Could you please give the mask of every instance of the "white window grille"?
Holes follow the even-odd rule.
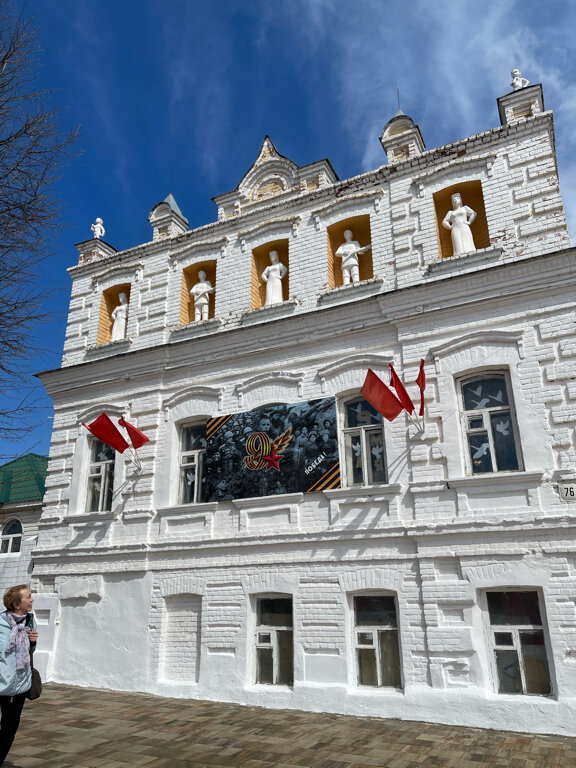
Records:
[[[257,623],[255,640],[256,656],[256,683],[274,685],[285,685],[289,686],[293,684],[293,624],[292,597],[263,597],[256,600]]]
[[[364,686],[400,688],[402,684],[397,619],[396,603],[394,595],[355,595],[354,600],[354,628],[358,685]]]
[[[537,591],[490,591],[486,593],[490,623],[490,631],[499,693],[507,694],[546,695],[551,694],[551,685],[545,641],[545,632],[541,616]]]
[[[21,522],[17,520],[11,520],[4,526],[0,540],[0,554],[18,553],[21,550],[22,536],[23,531]]]
[[[93,438],[90,445],[90,463],[88,476],[87,511],[94,512],[111,511],[112,503],[114,480],[115,450],[101,441]]]

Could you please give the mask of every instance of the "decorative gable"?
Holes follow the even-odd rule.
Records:
[[[292,161],[279,153],[269,136],[265,136],[256,160],[241,180],[236,190],[213,198],[219,208],[218,219],[224,219],[268,204],[271,199],[282,195],[299,194],[332,184],[338,178],[328,160],[323,160],[304,166],[298,166]]]

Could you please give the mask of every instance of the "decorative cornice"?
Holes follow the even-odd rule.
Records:
[[[317,374],[320,380],[322,394],[326,392],[326,381],[343,372],[352,368],[361,368],[367,371],[368,367],[384,368],[393,361],[393,353],[383,354],[358,353],[347,357],[318,369]]]
[[[254,376],[237,385],[234,390],[238,397],[240,407],[242,407],[244,396],[247,392],[271,383],[279,383],[296,384],[299,398],[303,396],[303,383],[304,373],[295,373],[283,371],[271,371]]]
[[[218,401],[219,409],[221,405],[224,390],[221,386],[220,388],[199,385],[189,387],[170,396],[162,402],[162,410],[172,409],[181,402],[199,397],[210,398]]]
[[[144,268],[144,263],[140,261],[141,262],[134,262],[122,264],[111,265],[102,271],[92,275],[92,284],[96,287],[98,283],[116,273],[134,273],[135,281],[142,277],[135,273]]]
[[[524,359],[524,351],[523,344],[524,334],[523,330],[509,331],[495,329],[478,331],[461,336],[446,343],[430,348],[429,351],[436,361],[443,357],[461,349],[489,344],[503,345],[505,344],[517,346],[521,358]]]
[[[478,155],[457,157],[440,164],[435,167],[412,178],[412,182],[422,188],[425,182],[428,182],[432,177],[453,171],[457,173],[463,169],[475,166],[484,166],[489,176],[493,165],[498,154],[495,152]]]
[[[82,422],[87,421],[98,416],[103,412],[108,413],[106,414],[120,417],[125,413],[130,410],[130,405],[119,405],[106,402],[92,405],[77,413],[78,426],[80,427]]]
[[[261,235],[266,232],[271,230],[292,227],[292,236],[296,236],[297,229],[303,218],[299,215],[294,215],[265,221],[261,224],[248,229],[240,230],[237,234],[238,240],[245,241],[248,239],[252,239],[254,235]]]
[[[231,240],[228,236],[223,236],[216,239],[202,241],[179,247],[169,252],[168,257],[170,261],[177,261],[181,258],[195,255],[195,253],[199,251],[203,252],[219,250],[222,256]]]
[[[339,209],[348,207],[355,203],[373,201],[376,212],[379,212],[379,205],[380,201],[384,195],[384,190],[380,188],[375,190],[349,195],[345,197],[340,197],[333,201],[319,208],[315,209],[310,212],[315,221],[316,227],[318,230],[320,219],[325,217],[327,213],[332,213]]]

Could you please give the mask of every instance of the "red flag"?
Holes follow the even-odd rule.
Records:
[[[390,364],[391,374],[391,381],[390,383],[394,388],[400,401],[409,414],[412,414],[415,406],[406,389],[403,383],[397,374],[392,364]]]
[[[145,434],[129,423],[122,416],[117,423],[126,428],[134,449],[137,449],[150,440]]]
[[[426,378],[424,368],[424,359],[421,359],[420,368],[416,383],[420,389],[420,406],[419,415],[422,416],[424,415],[424,392],[426,384]]]
[[[106,414],[104,412],[90,424],[83,424],[94,436],[120,453],[123,453],[129,445],[117,428]]]
[[[393,392],[389,388],[371,369],[368,369],[365,381],[361,390],[363,396],[380,414],[390,421],[393,421],[403,409],[403,405]]]

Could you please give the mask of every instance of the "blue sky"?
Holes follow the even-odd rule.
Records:
[[[216,220],[216,209],[210,198],[234,188],[255,158],[265,133],[270,135],[279,151],[301,165],[327,156],[342,179],[386,163],[378,138],[384,125],[396,111],[396,82],[400,88],[401,108],[417,121],[429,149],[498,125],[496,98],[509,91],[510,71],[516,65],[532,83],[543,82],[546,107],[554,110],[562,190],[571,232],[576,224],[576,85],[573,31],[576,26],[576,5],[558,0],[478,3],[465,0],[235,0],[27,0],[19,5],[25,14],[34,16],[42,49],[39,85],[56,89],[53,98],[63,109],[63,129],[81,125],[80,154],[54,189],[64,208],[64,227],[42,272],[43,284],[52,291],[48,308],[54,317],[36,331],[41,348],[33,367],[39,371],[60,366],[70,288],[66,268],[77,263],[75,243],[90,238],[90,225],[97,215],[103,217],[107,241],[121,250],[152,239],[147,214],[171,189],[192,228]],[[29,398],[40,407],[32,433],[13,445],[0,442],[0,457],[5,460],[29,451],[48,453],[52,410],[41,384],[30,382]]]

